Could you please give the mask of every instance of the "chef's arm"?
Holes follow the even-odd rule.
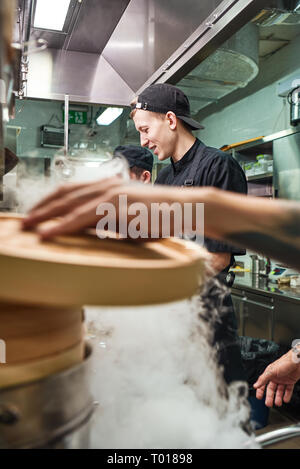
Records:
[[[227,192],[214,188],[204,188],[203,194],[201,188],[194,188],[193,193],[187,194],[191,200],[204,202],[205,210],[205,235],[213,238],[224,240],[234,245],[239,245],[264,254],[299,270],[300,266],[300,202],[280,200],[272,200],[248,196]]]
[[[32,228],[44,221],[54,217],[61,217],[60,222],[53,228],[45,228],[41,230],[41,236],[46,239],[56,235],[75,232],[89,226],[96,226],[99,216],[96,211],[99,204],[109,202],[118,207],[119,195],[126,195],[128,203],[141,202],[150,210],[152,203],[160,203],[165,202],[169,204],[176,202],[193,204],[194,218],[197,211],[195,207],[197,203],[204,203],[204,230],[207,237],[222,240],[234,245],[239,245],[267,255],[300,270],[300,202],[270,200],[233,193],[214,188],[185,188],[158,186],[153,187],[149,185],[125,182],[120,178],[115,177],[97,183],[81,185],[83,187],[68,186],[57,191],[32,210],[24,221],[24,228]],[[121,212],[117,210],[117,217]]]

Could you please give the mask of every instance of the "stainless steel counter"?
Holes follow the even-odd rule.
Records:
[[[255,337],[274,341],[279,344],[285,345],[290,347],[293,340],[300,337],[300,288],[281,287],[279,288],[277,284],[271,283],[267,278],[249,273],[237,273],[232,289],[232,298],[238,323],[239,335],[244,336]]]
[[[269,281],[268,278],[257,275],[253,275],[252,273],[247,272],[243,273],[235,273],[235,280],[232,288],[255,291],[255,292],[269,296],[280,297],[280,298],[299,302],[300,307],[300,287],[296,288],[292,288],[288,286],[280,286],[280,287],[276,284]]]

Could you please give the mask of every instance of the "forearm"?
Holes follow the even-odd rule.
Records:
[[[300,268],[300,203],[294,202],[265,200],[260,198],[225,192],[214,188],[207,189],[202,194],[202,188],[189,190],[189,197],[192,202],[204,202],[205,218],[205,234],[210,237],[223,240],[261,252],[276,259],[281,260],[298,269]]]

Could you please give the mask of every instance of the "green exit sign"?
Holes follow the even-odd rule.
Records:
[[[87,111],[71,110],[69,110],[69,118],[68,120],[69,124],[87,124]],[[63,115],[63,121],[64,119],[64,113]]]

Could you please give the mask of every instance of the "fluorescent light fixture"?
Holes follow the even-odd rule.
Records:
[[[70,0],[36,0],[36,7],[34,21],[34,27],[44,29],[54,30],[58,30],[62,31],[70,4]]]
[[[100,125],[109,125],[119,117],[123,112],[123,108],[111,107],[109,107],[102,113],[100,115],[96,120],[97,124]]]

